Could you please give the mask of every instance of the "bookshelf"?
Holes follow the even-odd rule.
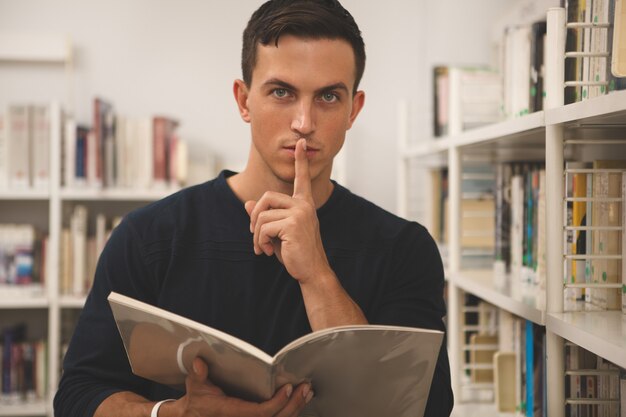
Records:
[[[62,346],[69,336],[65,316],[74,317],[84,304],[87,295],[61,295],[61,235],[68,222],[68,214],[72,207],[79,204],[91,208],[103,206],[107,216],[120,216],[135,208],[164,197],[178,190],[169,186],[149,189],[130,188],[124,189],[86,187],[69,189],[63,186],[61,176],[63,132],[63,107],[67,114],[72,114],[73,48],[71,40],[64,36],[50,36],[8,35],[0,34],[0,63],[43,64],[52,71],[62,68],[65,75],[65,96],[63,105],[58,101],[49,103],[50,116],[49,159],[49,185],[44,188],[20,188],[0,187],[0,223],[33,223],[48,236],[45,267],[45,282],[42,286],[0,284],[0,321],[3,327],[23,322],[27,324],[27,339],[43,339],[47,346],[45,372],[45,398],[41,400],[19,400],[4,398],[0,393],[0,416],[53,416],[52,400],[56,391],[61,372]]]
[[[448,170],[448,227],[450,232],[447,244],[447,260],[449,352],[454,392],[461,393],[460,379],[463,366],[463,292],[472,294],[502,310],[541,326],[545,329],[546,347],[547,415],[565,417],[565,343],[572,343],[622,367],[626,367],[626,318],[621,311],[581,312],[565,312],[563,299],[564,283],[564,160],[579,155],[571,147],[593,144],[597,148],[612,139],[612,159],[623,159],[626,154],[626,91],[620,91],[564,106],[564,90],[565,14],[564,9],[556,8],[547,10],[548,20],[546,78],[546,104],[544,110],[487,126],[407,146],[404,115],[399,117],[399,213],[406,213],[408,161],[417,158],[423,161],[425,166],[445,166]],[[464,270],[461,266],[461,188],[463,165],[467,157],[481,156],[487,164],[524,160],[536,160],[545,162],[546,178],[546,255],[546,302],[544,307],[517,294],[497,288],[494,270]],[[457,415],[476,415],[475,410],[490,410],[489,415],[496,415],[496,411],[488,406],[460,404]]]

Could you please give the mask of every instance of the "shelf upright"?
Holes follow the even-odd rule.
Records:
[[[50,187],[48,257],[46,264],[46,270],[49,300],[48,323],[48,353],[49,357],[48,364],[48,375],[47,382],[48,404],[49,410],[53,410],[53,398],[52,394],[57,390],[60,367],[60,332],[61,327],[59,297],[59,247],[61,232],[62,217],[60,193],[61,153],[61,133],[62,129],[61,122],[61,109],[59,103],[52,103],[51,120],[50,169]]]
[[[49,190],[43,193],[36,191],[32,192],[32,199],[43,197],[48,200],[48,245],[46,255],[46,299],[44,303],[47,307],[48,317],[47,339],[48,351],[46,390],[47,397],[43,404],[21,404],[15,407],[21,411],[10,410],[8,415],[53,415],[52,400],[58,384],[60,351],[60,311],[58,291],[59,242],[61,222],[60,176],[62,116],[61,105],[58,101],[50,103],[50,146],[49,165],[50,169]],[[63,65],[66,81],[65,101],[64,106],[68,114],[73,114],[73,63],[72,42],[68,36],[40,35],[10,35],[2,34],[0,38],[0,62],[46,63]]]
[[[563,311],[563,192],[563,173],[564,159],[563,124],[546,124],[546,215],[548,219],[546,230],[547,264],[547,309],[549,313],[559,313]],[[546,93],[545,106],[547,110],[564,106],[564,71],[566,20],[565,8],[550,8],[547,13],[546,64]],[[564,340],[546,326],[547,412],[550,417],[565,417],[564,358]]]
[[[450,146],[448,153],[449,210],[448,214],[449,228],[449,247],[448,272],[452,277],[460,271],[461,255],[461,247],[460,243],[461,233],[461,162],[461,150],[456,146]],[[459,289],[453,280],[448,280],[448,319],[449,349],[452,386],[456,398],[461,398],[460,373],[463,355],[462,349],[463,341],[462,321],[461,319],[463,300]]]

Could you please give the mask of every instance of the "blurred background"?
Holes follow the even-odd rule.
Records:
[[[0,64],[0,107],[14,102],[60,100],[66,107],[73,108],[77,124],[91,125],[93,116],[92,101],[98,96],[113,104],[116,113],[132,118],[164,113],[179,121],[178,135],[189,144],[189,183],[210,179],[222,168],[238,170],[245,164],[249,146],[249,127],[240,120],[232,94],[232,81],[240,76],[241,34],[251,14],[263,1],[241,0],[229,2],[190,0],[82,1],[0,0],[0,32],[12,34],[68,36],[73,46],[73,68],[69,97],[65,72],[54,65],[10,62]],[[383,2],[368,0],[345,0],[341,3],[352,13],[360,27],[366,44],[367,64],[361,87],[366,93],[366,105],[353,129],[349,131],[345,148],[336,164],[334,176],[354,192],[392,212],[396,212],[396,179],[398,120],[398,103],[403,102],[410,110],[408,130],[411,141],[432,137],[432,66],[443,63],[469,65],[491,64],[495,22],[510,10],[515,0],[460,1],[392,0]]]

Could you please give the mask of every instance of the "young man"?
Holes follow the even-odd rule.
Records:
[[[183,393],[133,376],[106,300],[110,291],[119,292],[225,331],[256,345],[272,355],[290,341],[309,332],[336,325],[374,323],[444,329],[443,274],[440,256],[431,237],[423,227],[396,217],[353,194],[330,180],[333,159],[342,147],[346,135],[364,104],[364,92],[357,90],[366,59],[361,34],[351,15],[335,0],[271,0],[254,13],[245,31],[242,58],[243,80],[234,81],[234,94],[242,119],[250,124],[252,141],[247,166],[240,174],[225,171],[215,180],[189,188],[128,215],[113,234],[99,262],[94,285],[77,326],[64,363],[64,372],[55,401],[55,416],[94,416],[103,417],[146,416],[257,416],[296,417],[315,394],[309,383],[281,387],[270,401],[258,404],[230,397],[211,382],[207,365],[196,357]],[[453,406],[445,342],[438,359],[425,416],[448,416]]]

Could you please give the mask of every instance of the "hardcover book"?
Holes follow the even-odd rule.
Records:
[[[268,400],[284,384],[311,383],[315,396],[302,413],[302,417],[351,415],[365,417],[395,416],[418,417],[423,416],[443,335],[441,331],[405,327],[374,325],[359,325],[330,328],[311,333],[291,342],[272,357],[261,350],[242,340],[202,324],[137,300],[112,292],[108,298],[133,371],[137,375],[181,390],[194,357],[200,356],[209,365],[209,378],[229,395],[252,401]]]

